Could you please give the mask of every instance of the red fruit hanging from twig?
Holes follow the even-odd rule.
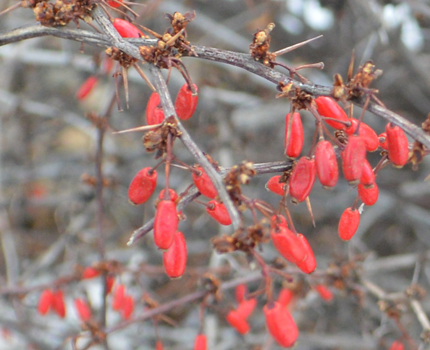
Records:
[[[228,212],[224,204],[221,203],[215,200],[212,200],[208,202],[206,209],[207,213],[219,223],[223,225],[229,225],[233,222],[232,221]]]
[[[285,347],[289,347],[293,346],[296,341],[298,337],[299,333],[298,329],[291,315],[286,308],[276,301],[272,303],[267,304],[262,308],[265,316],[266,324],[268,330],[271,335],[280,346]]]
[[[366,155],[366,150],[364,141],[361,136],[355,135],[351,135],[348,139],[348,143],[345,148],[341,153],[342,163],[342,167],[345,179],[352,185],[358,184],[362,174],[363,166]]]
[[[86,322],[90,320],[92,316],[91,309],[87,302],[84,299],[78,298],[74,300],[74,302],[75,308],[79,317],[82,322]]]
[[[377,150],[379,145],[379,137],[372,128],[363,122],[361,122],[359,128],[358,134],[362,137],[365,143],[366,149],[367,151],[372,152]],[[348,135],[354,134],[358,126],[359,120],[351,118],[349,120],[351,124],[345,131]]]
[[[194,346],[194,350],[207,350],[207,339],[205,334],[199,334],[195,339]]]
[[[115,18],[113,21],[113,25],[120,35],[125,38],[138,38],[146,36],[136,27],[131,23],[125,20],[119,18]]]
[[[148,125],[152,125],[159,124],[163,122],[165,118],[163,110],[160,105],[161,100],[158,94],[159,93],[153,92],[150,96],[146,108],[146,117],[147,123]]]
[[[338,227],[338,231],[339,237],[343,240],[347,241],[351,239],[356,232],[358,228],[360,220],[360,214],[358,210],[354,208],[350,207],[345,209],[345,210],[341,216]]]
[[[409,158],[409,146],[407,138],[403,130],[399,127],[391,123],[386,124],[387,145],[388,153],[388,157],[394,166],[399,167],[403,167],[407,162]]]
[[[300,270],[308,274],[312,273],[316,268],[317,264],[313,251],[306,238],[306,237],[301,234],[298,234],[297,236],[305,252],[305,257],[303,261],[297,262],[297,266],[298,266]]]
[[[292,122],[290,119],[292,113],[288,113],[286,116],[285,137],[284,140],[284,151],[287,156],[291,158],[296,158],[300,155],[303,145],[303,128],[301,120],[301,117],[299,113],[294,113],[293,115]],[[291,127],[289,126],[291,122]]]
[[[245,318],[240,315],[236,310],[232,310],[227,314],[226,318],[227,322],[239,333],[243,335],[249,332],[249,325]]]
[[[301,202],[305,200],[309,195],[315,182],[316,174],[315,158],[301,157],[294,167],[290,179],[290,189],[289,193],[293,201],[297,202]]]
[[[349,119],[345,112],[339,105],[336,101],[329,97],[321,96],[317,98],[316,97],[315,101],[317,108],[318,113],[323,117],[332,119],[324,119],[325,122],[335,129],[344,130],[346,129],[346,124],[349,120]],[[342,123],[335,121],[337,120],[341,121]]]
[[[78,100],[82,100],[86,98],[93,89],[95,85],[96,85],[98,81],[98,77],[96,76],[91,76],[87,78],[82,85],[81,85],[76,93],[76,97]]]
[[[157,176],[157,172],[150,167],[146,167],[139,171],[132,180],[129,186],[128,192],[128,196],[131,202],[136,205],[142,204],[146,202],[152,194],[156,188]]]
[[[284,225],[280,225],[271,229],[271,238],[273,243],[275,247],[282,256],[289,261],[295,264],[303,261],[306,256],[306,252],[304,247],[302,243],[296,235]]]
[[[217,191],[214,185],[209,177],[206,173],[201,167],[197,167],[196,170],[200,171],[198,172],[193,172],[192,174],[192,178],[195,185],[201,194],[209,198],[214,199],[217,195]]]
[[[39,299],[38,305],[37,309],[40,314],[43,315],[47,314],[51,307],[52,307],[54,298],[53,292],[49,289],[44,289],[46,290],[43,290]]]
[[[281,175],[276,175],[272,177],[271,177],[267,183],[266,184],[266,188],[272,192],[278,195],[283,196],[285,192],[286,183],[278,181],[281,179]]]
[[[198,100],[198,90],[196,84],[192,84],[195,90],[194,94],[189,87],[188,84],[184,84],[180,89],[176,98],[175,103],[175,110],[179,119],[184,120],[191,118],[195,111],[197,106]]]
[[[186,266],[187,256],[187,251],[186,242],[182,232],[178,231],[175,234],[174,239],[172,244],[163,254],[163,262],[166,273],[170,278],[179,278],[184,274]]]
[[[332,145],[329,141],[324,140],[320,140],[317,144],[315,150],[315,160],[316,172],[319,180],[322,185],[326,188],[331,188],[335,186],[337,182],[339,173],[337,161],[336,156],[334,149]]]
[[[358,186],[358,194],[363,203],[369,206],[373,205],[377,202],[379,195],[379,191],[378,187],[376,183],[373,184],[373,186],[366,186],[360,183]]]
[[[158,248],[164,250],[168,249],[172,245],[175,234],[177,230],[179,221],[178,219],[175,202],[168,200],[161,200],[158,204],[154,220],[154,241]]]

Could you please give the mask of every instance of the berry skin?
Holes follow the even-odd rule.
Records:
[[[327,288],[327,286],[320,284],[314,287],[315,289],[323,300],[328,301],[332,301],[333,299],[333,294],[330,289]]]
[[[58,290],[54,292],[53,293],[53,298],[52,307],[59,317],[64,318],[66,314],[66,311],[64,299],[64,295],[62,290]]]
[[[155,350],[163,350],[163,343],[159,340],[157,340],[156,343]]]
[[[199,175],[196,171],[192,173],[192,178],[195,185],[201,194],[209,198],[214,199],[217,195],[218,193],[215,187],[206,172],[200,167],[195,168],[201,173]]]
[[[395,167],[402,167],[408,162],[409,154],[408,140],[403,130],[399,127],[393,124],[389,123],[386,126],[387,141],[388,151],[388,156],[390,160]]]
[[[193,94],[191,90],[188,86],[188,84],[184,84],[180,89],[176,98],[175,103],[175,110],[179,119],[184,120],[191,118],[195,111],[197,106],[198,100],[198,91],[197,87],[194,83],[193,86],[196,92]]]
[[[289,347],[293,346],[296,341],[298,337],[299,333],[298,329],[291,315],[285,307],[277,302],[273,302],[275,303],[267,304],[263,307],[263,312],[265,316],[266,324],[268,330],[271,335],[280,346],[285,347]]]
[[[267,182],[265,187],[270,191],[278,195],[283,196],[285,192],[284,188],[285,190],[286,183],[283,183],[279,182],[281,175],[278,175],[271,177],[268,182]]]
[[[295,166],[292,172],[290,179],[290,196],[294,202],[301,202],[305,200],[309,195],[315,182],[316,174],[315,158],[301,157]]]
[[[279,225],[279,226],[271,230],[271,238],[273,243],[275,247],[282,256],[287,260],[295,264],[302,262],[306,257],[306,252],[304,247],[302,243],[296,235],[284,225]]]
[[[390,347],[389,350],[404,350],[404,345],[401,341],[397,340],[398,341],[394,341]]]
[[[146,117],[147,123],[148,125],[152,125],[159,124],[163,122],[165,118],[163,110],[159,106],[161,102],[158,93],[154,92],[150,95],[146,108]]]
[[[128,193],[129,200],[135,205],[139,205],[145,203],[150,197],[154,191],[156,187],[157,177],[157,172],[150,167],[146,167],[139,171],[132,180],[129,186]]]
[[[74,301],[75,308],[78,314],[78,315],[82,322],[85,322],[90,320],[92,316],[91,311],[91,309],[88,304],[84,299],[77,298]]]
[[[120,311],[121,313],[121,315],[124,320],[128,320],[131,316],[134,310],[134,300],[132,296],[130,295],[126,295],[124,298],[124,302]]]
[[[361,184],[366,188],[371,187],[374,185],[375,181],[375,175],[371,166],[369,162],[368,162],[366,158],[363,164],[362,174],[360,180],[360,184]]]
[[[339,105],[336,101],[329,97],[321,96],[317,98],[316,97],[315,101],[317,108],[318,113],[323,117],[335,119],[344,122],[340,123],[333,120],[325,119],[324,121],[328,124],[335,129],[344,130],[346,129],[346,124],[349,120],[349,119],[345,112]]]
[[[305,251],[306,256],[303,261],[297,263],[297,265],[301,271],[308,274],[312,273],[316,268],[317,264],[314,254],[306,238],[306,237],[301,234],[298,234],[297,236],[302,245],[302,246]]]
[[[245,298],[248,293],[247,286],[244,284],[239,284],[235,289],[235,298],[238,303],[241,303]]]
[[[351,239],[356,232],[358,228],[360,220],[360,214],[357,209],[353,209],[350,207],[345,209],[345,210],[341,216],[338,227],[338,232],[339,236],[342,240],[347,241]]]
[[[97,270],[91,267],[87,267],[83,270],[81,278],[84,279],[91,279],[96,277],[100,275],[100,271]]]
[[[319,180],[323,187],[329,189],[335,186],[337,182],[339,173],[338,166],[334,149],[331,143],[325,140],[322,140],[317,143],[315,150],[315,160],[316,172]]]
[[[118,311],[122,309],[125,302],[125,286],[121,284],[116,287],[113,295],[112,304],[112,309],[116,311]]]
[[[288,306],[294,296],[294,294],[291,290],[287,288],[283,288],[279,293],[277,301],[281,306],[286,307]]]
[[[178,219],[175,202],[168,200],[161,200],[158,204],[154,220],[154,239],[155,243],[159,249],[166,250],[172,245],[178,226],[179,221]]]
[[[221,203],[215,200],[212,200],[208,202],[208,206],[206,208],[207,213],[214,219],[219,223],[222,225],[230,225],[232,222],[228,212],[225,206]]]
[[[232,310],[227,314],[226,318],[227,322],[239,333],[243,335],[249,332],[249,325],[245,318],[243,318],[236,310]]]
[[[246,299],[241,301],[238,306],[237,310],[236,310],[238,314],[242,317],[246,319],[251,315],[257,303],[257,299],[256,298],[252,298],[250,299]]]
[[[112,0],[108,0],[106,1],[108,5],[114,8],[116,8],[120,7],[122,2],[124,1],[122,0],[118,0],[114,1]]]
[[[374,182],[373,186],[369,187],[364,186],[363,184],[359,184],[358,187],[358,194],[363,203],[369,206],[373,205],[377,202],[379,194],[379,190],[377,185]]]
[[[145,35],[137,28],[134,25],[127,21],[119,18],[115,18],[113,21],[113,25],[120,35],[124,38],[136,38],[145,37]]]
[[[364,141],[366,146],[366,150],[370,152],[373,152],[377,150],[379,145],[379,138],[378,136],[372,128],[366,124],[362,122],[361,121],[358,134],[362,137]],[[350,118],[349,120],[351,124],[345,131],[348,135],[352,135],[356,130],[359,122],[357,119]]]
[[[207,350],[207,339],[205,335],[206,334],[199,334],[195,339],[194,346],[194,350]]]
[[[285,140],[284,138],[284,150],[286,155],[291,158],[297,158],[300,154],[302,149],[303,143],[303,128],[300,115],[299,113],[294,113],[293,115],[291,128],[290,132],[288,146],[287,143],[289,128],[289,126],[291,113],[286,114]]]
[[[176,231],[174,238],[173,243],[167,251],[163,252],[163,261],[165,270],[167,275],[171,278],[177,278],[181,277],[184,273],[186,266],[187,256],[187,252],[186,241],[181,231]]]
[[[341,154],[342,162],[342,167],[345,179],[349,182],[350,185],[354,185],[358,183],[361,177],[363,168],[363,164],[366,156],[366,150],[364,141],[361,136],[351,135],[348,139],[348,143],[345,148]]]
[[[50,309],[53,305],[54,297],[53,292],[49,289],[44,289],[39,299],[37,310],[42,315],[46,315]]]
[[[76,99],[81,100],[88,96],[88,95],[92,90],[97,83],[98,81],[98,77],[96,76],[89,76],[80,87],[76,93]]]

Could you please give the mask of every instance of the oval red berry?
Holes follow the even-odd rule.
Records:
[[[197,86],[193,83],[194,90],[195,88],[195,93],[192,92],[188,85],[189,84],[184,84],[180,89],[176,98],[175,103],[175,110],[179,119],[184,120],[191,118],[195,111],[197,106],[198,100],[198,91]]]
[[[343,213],[340,219],[338,227],[338,231],[339,237],[343,240],[347,241],[351,239],[356,232],[358,228],[360,220],[360,214],[357,209],[353,209],[349,206]]]
[[[128,196],[131,202],[136,205],[142,204],[146,202],[150,197],[154,191],[156,187],[157,177],[157,172],[150,167],[146,167],[139,171],[132,180],[129,186],[128,192]]]
[[[186,242],[182,232],[178,231],[175,234],[174,239],[172,244],[163,254],[163,261],[165,270],[167,275],[171,278],[179,278],[184,274],[186,266],[187,256],[187,251]]]
[[[291,113],[286,114],[285,138],[284,139],[284,151],[287,156],[291,158],[297,158],[300,154],[302,150],[304,137],[303,134],[303,128],[300,113],[294,113],[293,115],[292,122],[290,119]],[[291,128],[289,127],[291,122]]]

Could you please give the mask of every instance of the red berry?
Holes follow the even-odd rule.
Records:
[[[272,192],[281,196],[283,196],[285,192],[285,189],[286,183],[282,183],[278,181],[281,179],[281,175],[277,175],[272,177],[271,177],[268,182],[267,182],[265,187]]]
[[[196,338],[194,344],[194,350],[207,350],[207,339],[205,335],[203,334],[198,334]]]
[[[147,104],[146,109],[146,117],[147,123],[148,125],[152,125],[159,124],[163,122],[165,118],[163,110],[160,105],[161,101],[158,94],[159,93],[153,92],[150,97]]]
[[[62,290],[58,290],[53,293],[53,300],[52,307],[59,317],[64,318],[66,314],[66,311],[64,299],[64,295]]]
[[[375,182],[371,187],[367,186],[367,187],[362,184],[358,184],[358,194],[360,198],[364,204],[369,206],[373,205],[377,202],[379,194],[379,189]]]
[[[115,18],[113,21],[113,25],[120,35],[125,38],[138,38],[146,36],[137,28],[134,25],[127,21],[119,18]]]
[[[100,275],[100,271],[95,269],[91,267],[87,267],[83,270],[81,279],[91,279],[96,277]]]
[[[174,239],[172,244],[163,254],[163,261],[165,270],[167,275],[171,278],[177,278],[181,277],[184,273],[186,267],[187,255],[187,251],[186,242],[182,232],[178,231],[175,234]]]
[[[363,165],[362,174],[360,180],[360,184],[361,184],[365,187],[371,187],[374,185],[375,181],[375,173],[374,175],[373,169],[367,159],[365,159]]]
[[[124,298],[124,302],[121,310],[120,310],[122,318],[125,320],[128,320],[131,316],[134,310],[134,300],[132,296],[128,295],[127,294]]]
[[[242,302],[245,298],[248,292],[247,287],[245,284],[239,284],[235,289],[235,296],[236,300],[238,303]]]
[[[178,200],[178,196],[177,194],[173,189],[169,189],[169,199],[172,201],[176,202],[177,198]],[[164,195],[165,191],[164,188],[160,193],[158,197],[160,200],[164,199]]]
[[[319,294],[322,299],[326,301],[332,301],[333,299],[333,294],[330,289],[327,288],[327,286],[320,284],[314,287],[315,289]]]
[[[285,140],[284,138],[284,150],[286,155],[291,158],[297,158],[300,154],[302,149],[303,143],[303,128],[300,115],[299,113],[294,113],[292,120],[291,130],[289,130],[290,117],[291,113],[286,114]],[[290,132],[289,139],[288,138],[288,132]],[[287,143],[287,138],[288,140],[288,146]]]
[[[96,76],[91,76],[87,78],[82,85],[81,85],[76,93],[76,98],[79,100],[83,100],[92,90],[97,83],[98,81],[98,77]]]
[[[316,259],[312,250],[306,238],[306,237],[301,234],[298,234],[297,236],[302,245],[303,249],[305,250],[306,256],[303,261],[297,263],[297,265],[301,271],[302,271],[308,274],[312,273],[316,268],[317,264]]]
[[[390,347],[389,350],[404,350],[404,345],[401,341],[397,340],[398,341],[394,341]]]
[[[90,320],[92,315],[90,305],[89,307],[88,303],[83,299],[78,298],[74,300],[74,302],[75,308],[78,314],[78,315],[82,322],[85,322]]]
[[[157,340],[156,343],[155,350],[163,350],[163,343],[159,340]]]
[[[154,239],[155,243],[159,249],[167,250],[172,244],[177,230],[179,221],[178,219],[175,202],[168,200],[161,200],[158,204],[154,220]]]
[[[403,167],[407,163],[409,156],[409,150],[407,137],[402,129],[394,124],[388,123],[386,126],[387,141],[388,149],[388,156],[390,160],[395,167]]]
[[[118,311],[122,309],[124,305],[125,301],[125,286],[121,284],[120,284],[116,286],[113,296],[112,303],[112,309],[116,311]]]
[[[338,227],[338,231],[339,237],[343,240],[347,241],[351,239],[356,232],[358,228],[360,220],[360,214],[357,209],[353,209],[350,207],[345,209],[340,219]]]
[[[319,180],[322,185],[326,188],[331,188],[335,186],[337,182],[338,178],[338,166],[334,149],[331,143],[325,140],[322,140],[317,143],[315,150],[315,160],[316,172]]]
[[[379,145],[382,149],[387,150],[388,150],[387,135],[385,131],[378,136],[379,140]]]
[[[311,191],[315,181],[316,176],[316,172],[315,159],[313,158],[301,157],[294,167],[290,179],[290,195],[295,202],[301,202],[305,200],[309,195]]]
[[[277,301],[281,306],[286,307],[288,306],[294,296],[294,294],[290,289],[284,288],[282,289],[281,289],[280,293],[279,293]]]
[[[193,181],[195,185],[201,194],[209,198],[214,199],[217,195],[217,191],[211,180],[204,170],[200,167],[200,166],[195,169],[201,173],[193,172],[192,175]]]
[[[236,311],[242,317],[246,319],[251,315],[257,303],[257,299],[256,298],[253,298],[249,299],[245,299],[240,302]]]
[[[321,96],[317,98],[316,97],[315,102],[317,106],[317,111],[322,117],[335,119],[345,123],[339,123],[334,120],[327,119],[323,120],[328,124],[335,129],[345,130],[346,126],[345,122],[349,122],[349,119],[345,112],[339,105],[336,101],[329,97]]]
[[[191,90],[188,85],[189,84],[184,84],[180,89],[176,98],[175,103],[175,110],[179,119],[186,120],[190,118],[194,113],[196,109],[198,101],[198,96],[197,85],[193,84],[195,91],[194,95]]]
[[[290,230],[284,225],[279,225],[278,227],[272,228],[271,233],[271,238],[273,243],[275,247],[282,256],[289,261],[296,264],[303,261],[306,256],[306,252],[304,247],[302,243],[298,237]]]
[[[128,192],[128,196],[131,202],[136,205],[142,204],[146,202],[152,194],[156,188],[157,176],[157,172],[150,167],[146,167],[139,171],[132,180],[129,186]]]
[[[54,298],[53,292],[49,289],[44,289],[39,299],[37,310],[42,315],[48,314],[47,313],[52,306],[53,306]]]
[[[362,137],[365,143],[367,151],[372,152],[377,150],[379,145],[379,138],[378,136],[372,128],[366,124],[362,122],[361,121],[358,134]],[[351,125],[345,130],[348,135],[352,135],[356,130],[359,122],[357,119],[350,118]]]
[[[225,206],[221,203],[215,200],[212,200],[208,202],[208,206],[206,208],[207,213],[219,223],[223,225],[230,225],[232,222],[229,214]]]
[[[239,333],[243,335],[249,332],[249,325],[246,320],[246,319],[239,315],[237,311],[236,310],[232,310],[227,314],[226,318],[227,322]]]
[[[277,302],[275,302],[270,304],[266,304],[263,308],[264,313],[267,327],[270,334],[280,346],[285,347],[289,347],[293,346],[296,341],[298,337],[299,332],[294,320],[291,315],[286,308]]]
[[[114,8],[116,8],[120,7],[122,2],[124,1],[122,0],[108,0],[106,1],[108,5]]]
[[[366,150],[364,141],[361,136],[351,135],[348,139],[348,143],[345,148],[341,154],[342,160],[342,166],[345,179],[352,185],[358,184],[362,174],[363,165],[366,155]]]

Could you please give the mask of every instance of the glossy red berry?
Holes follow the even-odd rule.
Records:
[[[280,225],[271,229],[271,238],[273,243],[275,247],[282,256],[287,260],[295,264],[303,261],[306,256],[306,252],[304,247],[302,243],[296,235],[284,225]]]
[[[333,147],[330,141],[322,140],[317,143],[315,150],[315,162],[316,172],[319,180],[322,185],[326,188],[331,188],[335,186],[337,182],[339,173],[337,161],[335,152]]]
[[[326,123],[335,129],[344,130],[346,129],[346,123],[350,120],[345,112],[339,105],[336,101],[329,97],[321,96],[317,98],[316,97],[315,102],[317,106],[317,111],[322,117],[335,119],[335,120],[327,119],[323,119]],[[343,124],[335,121],[338,120],[343,122]]]
[[[289,192],[291,197],[294,202],[301,202],[305,200],[309,195],[315,182],[316,174],[315,158],[301,157],[294,167],[290,179],[290,190]]]
[[[51,307],[53,306],[54,298],[53,292],[49,289],[44,289],[46,290],[43,290],[39,299],[38,305],[37,309],[40,314],[43,315],[47,314]]]
[[[365,143],[366,149],[367,151],[372,152],[377,150],[379,145],[379,138],[378,136],[372,128],[366,124],[362,122],[361,121],[359,128],[359,133],[358,133],[363,139]],[[356,130],[359,122],[357,119],[350,118],[349,120],[351,124],[346,130],[345,130],[348,135],[352,135]]]
[[[56,312],[59,317],[64,318],[66,314],[66,309],[64,299],[64,295],[62,290],[58,290],[54,292],[53,293],[53,298],[52,309]]]
[[[366,150],[364,141],[361,136],[355,135],[351,135],[348,139],[348,143],[345,149],[341,152],[342,163],[342,167],[345,179],[352,185],[354,185],[358,183],[361,177],[363,168],[363,164],[366,156]]]
[[[291,289],[286,288],[282,288],[278,296],[277,301],[281,306],[286,307],[290,304],[291,301],[294,296],[294,294]]]
[[[193,172],[192,174],[192,178],[195,185],[201,194],[209,198],[214,199],[217,195],[217,191],[211,180],[204,170],[200,167],[197,167],[196,170],[197,170],[201,173]]]
[[[179,221],[178,219],[175,202],[168,200],[161,200],[158,204],[154,220],[154,239],[155,243],[159,249],[165,250],[169,248],[172,244],[177,230]]]
[[[401,341],[397,340],[398,341],[394,341],[390,347],[389,350],[404,350],[404,345]]]
[[[90,320],[92,316],[91,309],[87,302],[84,299],[78,298],[74,300],[74,302],[75,308],[79,317],[82,322],[85,322]]]
[[[113,294],[112,305],[112,309],[116,311],[118,311],[122,309],[125,302],[125,286],[121,284],[120,284],[118,285],[117,285]]]
[[[186,242],[182,232],[178,231],[175,234],[174,239],[172,244],[163,254],[163,262],[166,273],[170,278],[179,278],[184,274],[186,266],[187,256],[187,251]]]
[[[76,97],[78,100],[82,100],[86,97],[87,97],[89,93],[93,90],[94,86],[96,85],[98,81],[98,77],[96,76],[91,76],[87,78],[82,85],[81,85],[76,93]]]
[[[134,305],[135,303],[133,297],[130,295],[126,295],[124,298],[124,303],[121,310],[120,311],[121,315],[124,320],[128,320],[131,316],[134,310]]]
[[[214,219],[219,223],[222,225],[230,225],[232,222],[229,214],[224,204],[221,203],[215,200],[212,200],[208,202],[208,206],[206,208],[207,213]]]
[[[360,214],[358,210],[350,207],[345,209],[345,210],[341,216],[338,227],[338,231],[339,237],[343,240],[347,241],[351,239],[356,232],[358,228],[360,220]]]
[[[238,314],[242,317],[246,319],[251,315],[257,304],[257,299],[255,298],[251,298],[249,299],[245,299],[240,302],[236,310]]]
[[[124,1],[122,0],[108,0],[106,1],[108,5],[114,8],[116,8],[120,7],[122,2]]]
[[[154,191],[156,187],[157,177],[157,172],[150,167],[146,167],[139,171],[132,180],[129,186],[128,193],[129,200],[134,204],[137,205],[145,203],[150,197]]]
[[[312,273],[316,268],[317,264],[313,251],[306,238],[306,237],[301,234],[296,235],[301,243],[306,255],[303,261],[297,262],[297,265],[301,271],[308,274]]]
[[[323,300],[328,301],[332,301],[333,299],[333,294],[330,289],[326,286],[321,284],[314,286],[315,289]]]
[[[227,322],[239,333],[243,335],[247,333],[248,333],[250,328],[248,323],[245,318],[244,319],[241,315],[240,316],[236,310],[232,310],[227,314],[226,318]]]
[[[289,347],[293,346],[296,341],[298,337],[299,333],[298,329],[291,315],[286,308],[277,302],[267,304],[263,307],[263,311],[265,316],[266,323],[268,331],[278,344],[283,347]]]
[[[365,187],[371,187],[374,185],[375,181],[375,175],[373,171],[373,169],[367,159],[365,159],[363,165],[362,174],[360,180],[360,184],[361,184]]]
[[[266,188],[272,192],[278,195],[283,196],[285,192],[285,189],[286,183],[280,182],[278,181],[281,179],[281,175],[277,175],[272,177],[271,177],[267,183],[266,184]]]
[[[375,183],[374,182],[373,186],[367,186],[367,187],[362,184],[358,184],[358,194],[360,198],[364,204],[369,206],[373,205],[377,202],[379,194],[379,190],[377,184]]]
[[[207,339],[205,334],[199,334],[195,339],[194,346],[194,350],[207,350]]]
[[[113,25],[120,35],[125,38],[138,38],[146,36],[139,30],[139,29],[129,22],[125,20],[119,18],[115,18],[113,21]]]
[[[83,270],[81,279],[91,279],[96,277],[100,275],[101,273],[100,271],[95,269],[91,267],[87,267]]]
[[[393,165],[397,167],[403,167],[407,163],[409,156],[409,147],[407,138],[403,130],[399,127],[393,124],[389,123],[386,126],[387,141],[388,149],[388,156]]]
[[[165,118],[164,113],[160,105],[161,101],[159,97],[158,93],[154,92],[150,95],[146,108],[146,117],[147,123],[148,125],[152,125],[159,124],[163,122]]]
[[[303,138],[304,140],[303,132],[303,128],[301,120],[301,117],[299,113],[294,113],[293,115],[291,129],[289,129],[291,112],[286,115],[286,122],[284,144],[284,151],[287,156],[291,158],[296,158],[300,155],[303,145]],[[288,144],[286,143],[288,139]]]
[[[184,84],[180,89],[176,98],[175,103],[175,110],[179,119],[186,120],[190,118],[194,113],[196,109],[198,101],[198,91],[197,86],[193,83],[194,90],[195,88],[195,93],[192,92],[188,85],[189,84]]]

